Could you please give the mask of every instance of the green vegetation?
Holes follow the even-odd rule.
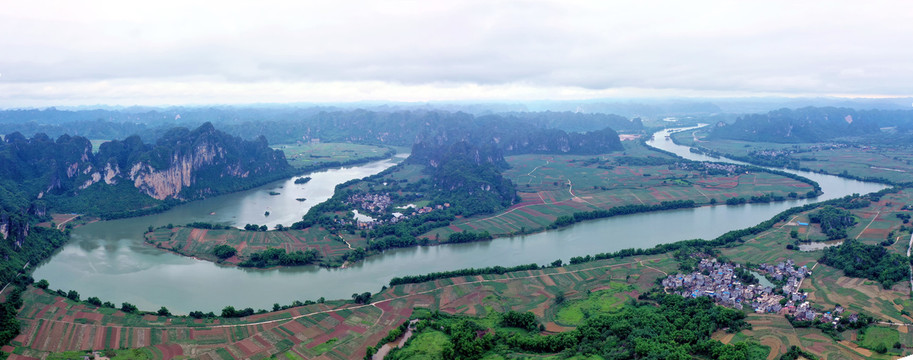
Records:
[[[556,297],[556,304],[562,305],[558,309],[555,319],[556,324],[567,326],[575,326],[579,325],[586,319],[597,314],[604,313],[609,313],[616,310],[624,305],[624,297],[618,295],[623,291],[631,291],[635,289],[631,286],[617,282],[613,282],[610,289],[595,291],[587,294],[586,298],[565,303]]]
[[[220,259],[226,259],[231,257],[235,255],[237,251],[234,247],[227,245],[224,244],[216,246],[213,250],[213,254]]]
[[[303,251],[299,250],[289,253],[284,249],[274,248],[270,248],[263,251],[251,254],[247,259],[238,264],[240,267],[251,267],[264,268],[276,266],[295,266],[311,264],[319,260],[320,256],[316,250],[310,249]]]
[[[867,349],[869,349],[881,354],[887,353],[888,351],[896,348],[900,348],[900,333],[894,329],[882,327],[870,327],[860,331],[858,341],[859,345]]]
[[[448,359],[479,359],[496,354],[503,357],[518,354],[539,356],[560,353],[561,358],[592,356],[615,359],[653,358],[658,359],[691,359],[695,357],[705,357],[713,359],[763,359],[766,353],[756,350],[760,345],[742,342],[728,346],[710,338],[709,334],[725,328],[735,331],[748,326],[743,313],[714,305],[706,298],[686,299],[676,295],[657,295],[655,301],[624,306],[614,313],[598,313],[587,319],[576,329],[549,336],[544,336],[532,333],[507,331],[502,328],[488,328],[475,319],[458,316],[446,316],[437,312],[429,319],[421,320],[416,328],[422,341],[408,343],[405,348],[392,351],[388,358],[401,359],[403,355],[416,353],[435,354]],[[534,319],[522,313],[508,312],[502,316],[502,325],[533,330],[536,326],[529,322]],[[440,335],[421,336],[426,333],[434,334],[439,331],[446,335],[450,340],[441,347]],[[423,347],[421,351],[411,349],[415,345]]]
[[[387,146],[377,146],[347,143],[305,143],[303,144],[294,144],[278,145],[273,147],[283,151],[290,164],[300,172],[311,172],[326,168],[344,166],[391,158],[397,151]],[[303,184],[310,180],[309,176],[296,179],[296,184]]]
[[[812,354],[808,352],[803,350],[800,347],[792,345],[794,346],[790,346],[789,350],[778,359],[781,360],[796,360],[800,359],[813,360],[817,360],[818,358]]]
[[[809,220],[813,223],[819,223],[822,230],[830,240],[847,238],[847,229],[856,224],[855,218],[849,211],[831,206],[825,206],[819,211],[809,214]]]
[[[526,265],[520,265],[508,268],[497,266],[478,269],[471,268],[444,272],[438,272],[421,275],[412,275],[400,277],[395,277],[390,280],[390,285],[393,286],[412,283],[418,283],[453,277],[464,276],[473,276],[491,274],[503,274],[509,272],[532,270],[536,270],[540,268],[537,264],[528,264]]]
[[[888,253],[886,249],[877,245],[868,245],[855,240],[848,240],[839,246],[826,248],[819,262],[843,270],[846,276],[866,278],[880,282],[884,288],[889,289],[896,283],[904,280],[910,276],[909,261],[905,256],[894,253]]]
[[[614,207],[607,210],[597,210],[586,212],[579,212],[575,213],[571,216],[560,216],[548,227],[552,229],[568,226],[581,221],[625,215],[646,212],[696,207],[694,201],[690,200],[677,200],[675,201],[664,201],[657,205],[629,205]]]
[[[191,200],[250,188],[291,174],[292,170],[281,151],[269,149],[264,138],[253,141],[246,141],[217,130],[208,122],[195,129],[173,128],[163,133],[154,144],[146,144],[136,135],[120,140],[113,140],[101,144],[97,153],[93,153],[90,141],[80,136],[61,135],[56,141],[43,134],[38,134],[29,139],[18,133],[8,134],[0,144],[0,158],[5,159],[0,169],[0,179],[16,182],[18,190],[29,198],[41,198],[47,208],[60,212],[84,214],[108,219],[148,214],[165,210],[185,199]],[[195,156],[206,161],[194,163],[191,172],[184,175],[192,178],[188,185],[164,183],[153,185],[145,181],[169,169],[186,166],[186,160]],[[199,154],[217,153],[209,158]]]

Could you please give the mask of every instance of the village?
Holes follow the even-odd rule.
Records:
[[[798,321],[812,321],[819,320],[823,322],[835,323],[840,320],[839,315],[845,311],[840,305],[830,312],[822,312],[813,308],[806,299],[807,295],[800,288],[803,280],[812,274],[806,266],[796,267],[792,260],[788,259],[776,265],[762,264],[758,266],[758,272],[783,285],[779,289],[758,284],[744,285],[737,276],[736,269],[744,269],[740,264],[723,263],[714,258],[703,258],[698,265],[698,270],[689,274],[677,274],[669,276],[661,281],[665,291],[674,293],[687,297],[710,297],[719,305],[742,310],[746,305],[758,313],[774,313],[793,316]],[[853,314],[849,320],[852,322],[857,314]]]
[[[450,203],[445,203],[432,206],[428,206],[418,207],[412,204],[405,205],[404,209],[415,209],[412,213],[406,214],[398,212],[391,213],[392,217],[385,220],[378,220],[371,217],[362,215],[362,219],[356,218],[354,225],[361,230],[368,230],[373,229],[377,226],[387,224],[395,224],[401,221],[411,218],[412,216],[426,214],[438,210],[443,210],[451,207]],[[356,194],[348,197],[346,203],[357,207],[371,214],[384,214],[392,205],[392,200],[389,194]],[[339,222],[346,222],[340,218]]]

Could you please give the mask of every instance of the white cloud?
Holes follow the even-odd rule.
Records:
[[[0,107],[84,103],[134,104],[389,100],[509,99],[641,95],[775,94],[784,95],[911,95],[908,84],[913,83],[913,49],[906,45],[913,23],[907,20],[910,6],[903,2],[716,2],[712,1],[666,2],[511,2],[489,1],[449,2],[410,1],[384,2],[237,2],[157,1],[140,6],[122,1],[39,1],[8,4],[0,8]]]

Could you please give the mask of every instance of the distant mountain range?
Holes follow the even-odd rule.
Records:
[[[140,112],[124,110],[91,110],[67,111],[54,109],[36,110],[12,110],[0,111],[0,134],[19,132],[30,136],[40,133],[55,137],[65,134],[93,139],[121,139],[138,134],[145,142],[153,142],[175,126],[192,128],[209,121],[228,134],[251,140],[263,135],[273,144],[290,143],[318,139],[322,141],[346,141],[403,146],[410,146],[426,134],[458,128],[469,122],[484,124],[510,123],[517,126],[577,132],[600,130],[609,127],[618,131],[639,130],[644,127],[638,118],[632,120],[616,115],[566,112],[512,113],[489,115],[475,115],[463,112],[450,112],[437,110],[385,111],[351,110],[342,111],[323,108],[248,108],[215,107],[211,108],[171,108]]]
[[[913,131],[913,110],[856,110],[848,108],[822,107],[824,108],[806,107],[798,109],[782,109],[763,114],[744,115],[736,120],[733,124],[719,123],[714,126],[710,135],[711,139],[726,139],[785,143],[818,142],[844,137],[868,137],[873,141],[881,142],[899,137],[909,137]]]

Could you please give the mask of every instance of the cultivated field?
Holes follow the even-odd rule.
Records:
[[[274,148],[282,150],[285,154],[286,158],[291,165],[296,168],[312,168],[321,166],[327,163],[348,163],[357,162],[366,159],[380,157],[387,153],[389,149],[383,147],[346,143],[303,143],[299,144],[283,144],[271,146]]]
[[[791,155],[793,159],[799,160],[798,167],[835,174],[840,174],[844,172],[850,175],[863,178],[867,177],[882,178],[896,182],[909,182],[913,173],[913,153],[910,149],[890,146],[854,146],[842,148],[829,148],[821,149],[821,145],[829,145],[833,143],[810,143],[788,144],[743,141],[735,140],[705,140],[706,130],[700,130],[677,133],[672,136],[680,144],[690,146],[698,146],[713,150],[723,154],[732,154],[738,156],[747,156],[750,152],[771,150],[776,151],[800,150],[804,152]]]
[[[340,236],[333,235],[320,228],[310,228],[298,230],[269,231],[265,232],[255,231],[245,231],[237,229],[218,230],[181,227],[170,228],[163,227],[146,234],[146,242],[157,247],[214,261],[218,260],[211,252],[218,245],[226,244],[235,247],[239,254],[224,261],[235,265],[241,261],[239,257],[248,257],[251,253],[259,252],[268,248],[280,248],[290,252],[299,250],[316,249],[320,254],[323,262],[328,263],[340,262],[339,257],[353,248],[366,246],[365,239],[354,235],[344,234]]]
[[[350,359],[363,357],[366,347],[377,343],[389,331],[408,319],[416,308],[483,317],[496,311],[533,311],[546,325],[546,332],[566,329],[567,324],[559,325],[555,319],[577,319],[576,311],[587,309],[610,309],[626,299],[637,297],[639,290],[651,287],[655,280],[676,268],[676,261],[664,256],[608,260],[558,268],[505,274],[462,277],[392,287],[373,297],[370,305],[360,305],[344,301],[336,301],[236,319],[196,320],[184,317],[141,316],[75,302],[32,288],[25,294],[26,304],[19,315],[25,330],[13,342],[15,357],[65,356],[76,351],[129,348],[140,349],[117,352],[124,358],[168,359],[187,357],[207,359],[258,359],[278,354],[290,359]],[[565,296],[567,310],[555,310],[555,296],[560,293]]]
[[[435,230],[425,235],[431,238],[437,236],[444,238],[452,232],[465,231],[487,231],[493,234],[502,235],[539,230],[552,223],[557,217],[581,211],[589,211],[633,204],[658,204],[663,201],[692,200],[699,204],[722,203],[731,198],[758,196],[769,194],[786,197],[791,191],[803,195],[813,188],[809,185],[789,178],[767,173],[741,173],[730,176],[705,174],[699,171],[677,169],[669,165],[586,165],[594,156],[520,155],[506,158],[512,167],[504,174],[517,185],[521,202],[500,213],[460,220],[449,227]],[[626,156],[633,156],[667,160],[671,157],[647,149],[639,143],[625,142],[627,152],[597,156],[601,164],[612,164],[614,159]]]

